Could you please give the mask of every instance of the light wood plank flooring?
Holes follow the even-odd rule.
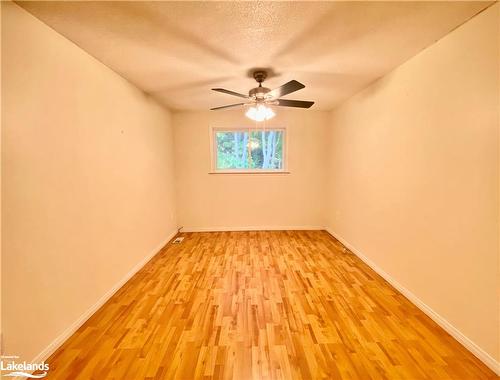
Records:
[[[496,378],[492,372],[405,298],[327,233],[323,231],[274,231],[256,232],[184,233],[185,239],[181,245],[168,245],[122,288],[59,349],[47,360],[51,367],[49,379],[290,379],[454,379],[459,380]]]

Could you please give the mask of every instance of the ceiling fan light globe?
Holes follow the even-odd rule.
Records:
[[[266,107],[266,120],[268,120],[274,117],[275,116],[275,112],[269,107]]]
[[[245,114],[248,118],[257,122],[259,122],[273,118],[275,115],[274,111],[272,109],[261,104],[262,105],[254,106],[250,107]]]

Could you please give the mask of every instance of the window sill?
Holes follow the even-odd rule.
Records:
[[[211,171],[207,173],[210,174],[222,174],[227,175],[227,174],[248,175],[263,175],[261,174],[268,175],[272,174],[277,175],[290,174],[292,173],[288,171],[274,170],[268,170],[248,171],[228,170],[226,171]]]

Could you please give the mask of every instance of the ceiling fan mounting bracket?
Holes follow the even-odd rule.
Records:
[[[262,70],[258,70],[253,73],[254,80],[255,79],[259,84],[260,87],[261,85],[261,84],[267,77],[267,72]]]

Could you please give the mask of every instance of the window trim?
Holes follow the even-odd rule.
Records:
[[[221,131],[230,132],[235,132],[253,130],[261,130],[261,128],[250,127],[246,126],[226,127],[220,127],[212,126],[209,128],[210,150],[210,156],[211,164],[209,174],[287,174],[291,174],[288,170],[288,132],[286,127],[276,127],[270,126],[265,129],[268,130],[277,130],[282,131],[284,147],[283,152],[283,164],[281,169],[243,169],[239,168],[235,169],[217,169],[216,165],[217,161],[216,137],[216,133]]]

